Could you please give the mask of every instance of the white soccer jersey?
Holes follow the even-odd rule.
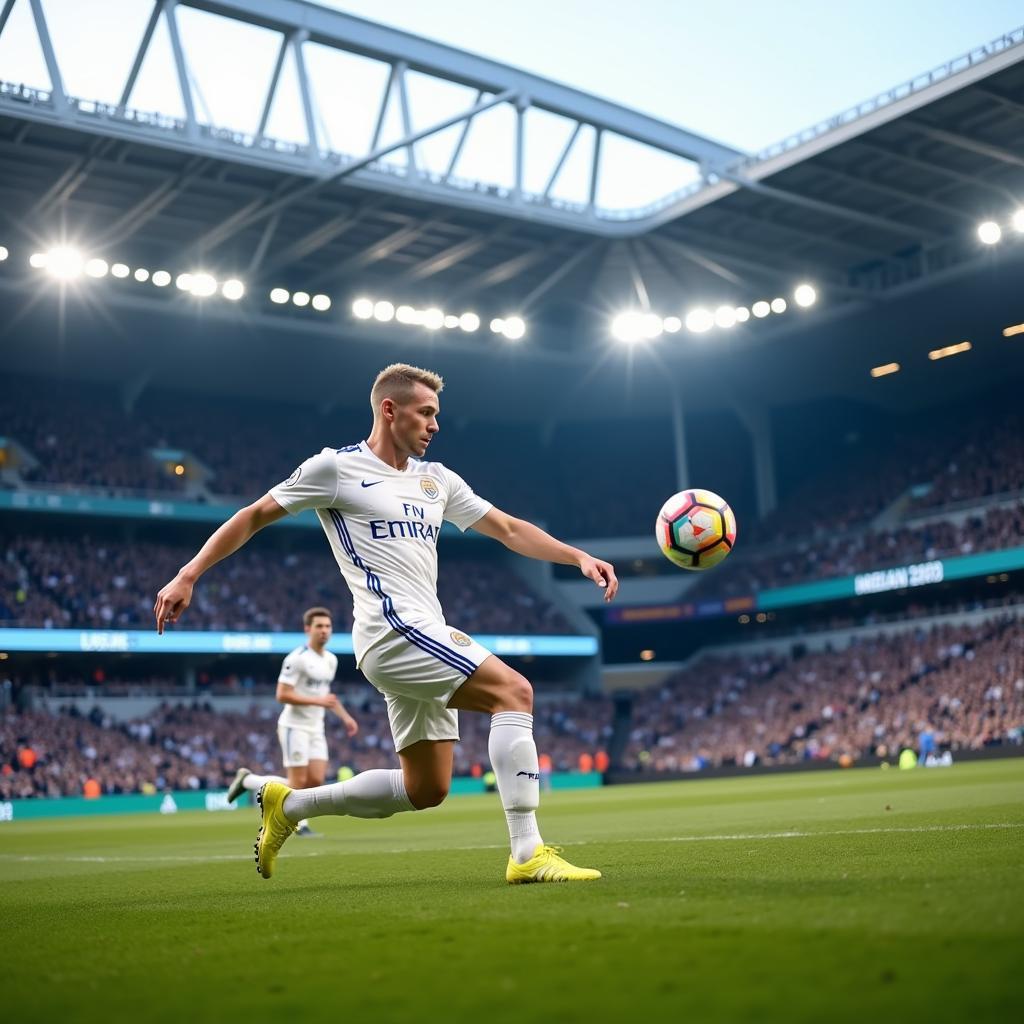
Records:
[[[438,463],[410,459],[402,472],[381,461],[365,442],[340,449],[326,449],[304,462],[288,479],[270,490],[272,497],[291,514],[314,508],[353,596],[354,612],[353,644],[358,665],[367,649],[392,629],[418,645],[417,625],[445,622],[437,594],[437,542],[443,519],[464,531],[492,509],[491,503],[478,497],[460,476]]]
[[[326,649],[319,655],[308,647],[302,646],[294,649],[284,660],[279,676],[279,681],[293,686],[295,694],[305,697],[322,697],[328,694],[337,669],[337,657]],[[278,721],[280,726],[321,732],[324,727],[325,708],[319,706],[285,704]]]

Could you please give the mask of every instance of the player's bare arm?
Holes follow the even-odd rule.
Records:
[[[354,736],[358,731],[358,724],[356,720],[346,709],[336,694],[330,693],[324,696],[309,696],[296,693],[294,685],[280,680],[277,685],[276,699],[279,703],[286,704],[322,707],[336,715],[342,722],[348,736]]]
[[[157,631],[161,635],[167,623],[175,623],[190,604],[195,583],[209,568],[238,550],[260,530],[288,514],[269,493],[237,512],[212,534],[194,558],[180,569],[176,577],[159,591],[154,607]]]
[[[595,558],[584,551],[561,542],[532,523],[512,516],[496,508],[492,508],[473,525],[473,529],[500,542],[509,549],[524,556],[560,564],[577,565],[583,575],[605,589],[605,601],[613,601],[618,589],[618,581],[612,564]]]

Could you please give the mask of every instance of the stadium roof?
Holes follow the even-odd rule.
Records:
[[[899,360],[920,334],[941,343],[965,311],[947,284],[974,281],[991,316],[1023,319],[1000,275],[1011,274],[1024,246],[1011,241],[997,254],[978,243],[976,225],[987,218],[1007,223],[1024,198],[1024,29],[1015,31],[759,154],[744,155],[694,134],[525,72],[297,0],[191,1],[187,5],[278,31],[282,47],[259,131],[252,137],[218,131],[198,119],[171,0],[156,2],[120,104],[113,107],[66,95],[40,2],[29,0],[53,85],[49,92],[0,83],[0,205],[7,225],[0,240],[15,256],[0,266],[0,290],[39,303],[26,254],[67,238],[112,262],[240,276],[248,286],[244,304],[203,314],[225,336],[318,338],[336,348],[339,335],[361,343],[368,366],[393,353],[408,358],[415,327],[354,321],[348,310],[357,294],[424,307],[528,318],[530,339],[515,353],[526,377],[545,366],[562,388],[585,360],[595,381],[621,387],[621,364],[606,359],[608,316],[624,306],[682,318],[691,307],[742,306],[792,293],[799,281],[812,281],[821,300],[813,310],[796,310],[697,339],[681,332],[632,362],[638,397],[674,378],[689,404],[721,402],[724,365],[735,396],[771,381],[772,402],[805,397],[809,386],[879,397],[866,373],[873,361]],[[485,188],[453,177],[428,174],[416,164],[416,130],[395,144],[345,156],[312,146],[282,145],[262,135],[286,54],[296,61],[311,138],[316,138],[313,90],[303,71],[302,47],[313,41],[386,62],[391,69],[377,124],[392,101],[408,115],[404,76],[414,71],[471,87],[477,100],[443,126],[464,125],[490,106],[508,104],[516,111],[516,153],[525,144],[524,117],[534,107],[575,123],[562,163],[581,130],[624,137],[695,164],[701,174],[693,185],[643,211],[603,211],[595,204],[600,145],[594,147],[589,203],[573,205],[524,190],[519,156],[512,189]],[[160,18],[171,31],[186,113],[184,120],[145,115],[129,107],[133,84]],[[139,321],[155,310],[195,317],[190,295],[104,280],[103,304]],[[452,331],[430,345],[484,368],[500,340],[484,330],[471,336]],[[333,296],[330,317],[268,300],[272,285]],[[8,329],[10,367],[36,369],[47,349]],[[246,370],[256,391],[280,380],[280,365],[271,356]],[[872,336],[855,349],[838,344],[844,332]],[[972,374],[960,372],[937,389],[967,387]],[[405,166],[387,163],[385,149],[406,151]],[[974,359],[972,372],[983,378],[997,363]],[[0,5],[1,32],[15,0]]]

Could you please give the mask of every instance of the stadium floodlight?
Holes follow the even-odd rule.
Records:
[[[4,261],[8,258],[9,254],[8,249],[4,246],[0,245],[0,262]]]
[[[805,308],[814,304],[817,298],[816,290],[810,284],[802,283],[796,287],[793,297],[797,305]]]
[[[179,290],[186,291],[190,291],[192,287],[193,275],[188,272],[182,272],[175,279],[175,285]]]
[[[443,324],[445,328],[454,329],[459,326],[459,317],[453,314],[446,314],[444,317]]]
[[[84,268],[87,275],[93,278],[99,279],[107,275],[109,268],[108,262],[101,258],[91,258],[86,263]]]
[[[212,296],[218,291],[218,283],[212,275],[202,272],[200,272],[192,275],[192,280],[190,290],[192,295],[201,298]]]
[[[136,281],[140,283],[144,283],[149,280],[150,274],[148,269],[141,267],[136,269],[133,276]]]
[[[900,368],[899,362],[892,362],[874,367],[870,371],[871,378],[878,378],[899,372]]]
[[[245,287],[242,281],[238,279],[232,278],[225,281],[221,287],[221,293],[225,299],[232,301],[239,301],[244,295],[245,291]]]
[[[965,341],[929,351],[928,356],[930,360],[935,361],[959,354],[967,352],[972,349],[972,343],[968,340]]]
[[[46,267],[47,259],[46,253],[36,252],[31,254],[29,260],[30,266],[36,269],[43,269]]]
[[[403,324],[412,324],[416,322],[417,316],[415,309],[407,304],[403,304],[398,307],[395,314],[396,320]]]
[[[269,296],[271,301],[276,304],[286,304],[290,299],[290,294],[287,289],[280,287],[274,287],[269,294]]]
[[[611,321],[611,333],[615,339],[626,344],[632,344],[640,340],[644,335],[643,315],[636,311],[630,310],[617,314]]]
[[[506,338],[513,341],[520,340],[526,334],[526,325],[524,320],[518,316],[512,316],[504,319],[504,328],[503,333]]]
[[[480,326],[480,318],[476,313],[470,312],[462,314],[459,318],[459,325],[462,330],[468,333],[476,332]]]
[[[692,333],[703,333],[711,329],[714,324],[714,317],[710,311],[702,307],[699,307],[688,312],[685,318],[685,325],[688,331]]]
[[[714,318],[714,322],[718,327],[727,329],[733,327],[736,322],[736,317],[735,308],[731,306],[723,305],[715,309]]]
[[[1024,207],[1015,211],[1012,216],[1011,221],[1014,230],[1020,233],[1024,233]]]
[[[653,340],[661,336],[664,331],[664,324],[662,319],[659,315],[652,313],[646,313],[642,319],[642,329],[643,337],[648,340]]]
[[[669,316],[663,319],[663,329],[665,333],[674,334],[679,332],[682,327],[682,320],[676,316]]]
[[[983,244],[992,245],[998,243],[1002,236],[1002,231],[999,225],[993,221],[987,221],[980,224],[977,229],[978,237]]]
[[[164,270],[158,270],[152,274],[151,280],[153,285],[160,288],[165,287],[170,284],[172,279],[170,273]]]
[[[768,316],[771,311],[770,303],[764,300],[759,300],[752,305],[751,310],[754,317],[761,318]]]
[[[432,307],[425,310],[422,315],[422,320],[423,326],[432,331],[438,330],[444,325],[444,315],[443,311],[436,307]]]
[[[490,321],[489,328],[494,333],[503,333],[504,329],[504,320],[501,318],[495,318]]]
[[[374,305],[373,300],[366,298],[357,298],[352,305],[352,311],[354,316],[359,319],[367,320],[373,317],[374,309]]]
[[[307,306],[310,302],[310,294],[303,291],[296,291],[292,296],[292,301],[294,305],[301,308]]]
[[[126,264],[118,262],[113,264],[110,269],[111,276],[120,279],[126,279],[130,274],[130,269]]]
[[[394,318],[395,312],[395,308],[393,304],[386,300],[381,300],[376,303],[373,308],[373,315],[375,319],[381,322],[389,322]]]
[[[331,308],[331,298],[325,294],[319,293],[314,295],[311,301],[312,307],[319,312],[325,312]]]
[[[46,269],[52,275],[62,280],[68,280],[76,278],[81,274],[83,267],[83,259],[81,253],[72,247],[60,246],[49,251],[46,255]]]
[[[780,314],[786,311],[787,307],[787,301],[782,297],[777,297],[771,301],[770,308],[773,313]]]
[[[746,323],[750,317],[750,312],[747,307],[736,307],[735,314],[735,319],[737,323]]]

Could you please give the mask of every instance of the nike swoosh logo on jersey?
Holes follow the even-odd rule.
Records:
[[[381,480],[373,481],[368,483],[365,480],[360,483],[363,488],[371,487],[382,482]]]

